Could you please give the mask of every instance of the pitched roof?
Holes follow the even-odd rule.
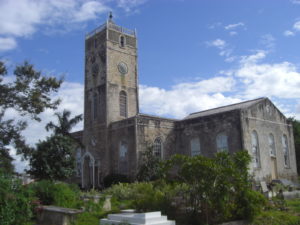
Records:
[[[239,109],[244,109],[249,107],[257,103],[266,99],[267,98],[257,98],[259,99],[250,100],[238,103],[220,107],[203,111],[192,113],[183,119],[185,120],[187,119],[191,119],[199,117],[207,116],[220,113],[226,112]]]

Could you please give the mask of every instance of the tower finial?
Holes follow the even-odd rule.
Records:
[[[112,11],[110,11],[109,16],[109,21],[112,21],[113,18]]]

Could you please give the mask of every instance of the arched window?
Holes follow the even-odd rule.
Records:
[[[191,139],[190,142],[191,152],[191,156],[193,156],[200,155],[201,153],[201,149],[199,137],[195,137]]]
[[[282,137],[283,155],[284,153],[284,165],[285,167],[289,167],[290,166],[289,163],[289,150],[287,137],[288,136],[284,135]]]
[[[162,158],[162,144],[161,137],[160,139],[159,137],[155,139],[153,147],[153,152],[154,156],[159,157],[157,158]]]
[[[120,116],[125,117],[127,117],[127,95],[125,91],[121,91],[119,95],[120,112]]]
[[[125,46],[125,37],[124,36],[120,36],[120,46],[123,47]]]
[[[128,148],[127,143],[125,141],[121,141],[119,148],[119,158],[122,160],[126,160],[127,156]]]
[[[251,134],[252,153],[253,160],[253,164],[255,168],[259,168],[260,166],[260,154],[259,145],[258,136],[256,131],[253,131]]]
[[[275,144],[275,140],[273,135],[274,134],[270,133],[268,139],[269,147],[270,155],[272,156],[276,156]]]
[[[217,135],[216,140],[217,148],[217,152],[221,152],[223,151],[228,152],[228,138],[226,134],[225,133],[221,133]]]

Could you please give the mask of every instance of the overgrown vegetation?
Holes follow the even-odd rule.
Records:
[[[34,203],[35,198],[31,190],[23,187],[18,179],[15,179],[11,176],[4,173],[0,171],[0,225],[14,225],[19,224],[21,225],[29,223],[34,214],[33,213],[34,206],[33,201]]]
[[[53,130],[53,134],[45,140],[41,141],[36,144],[36,148],[32,150],[29,155],[30,165],[30,170],[27,172],[39,180],[45,179],[54,180],[65,180],[70,177],[74,174],[75,166],[75,154],[74,150],[77,146],[81,144],[74,139],[70,133],[71,129],[79,122],[82,120],[82,115],[75,116],[74,118],[70,118],[72,112],[65,110],[61,113],[54,113],[58,121],[58,125],[51,122],[46,125],[46,130]]]
[[[300,121],[299,121],[294,118],[289,118],[289,121],[292,123],[293,127],[293,131],[295,146],[296,157],[297,165],[297,170],[299,175],[300,173]]]

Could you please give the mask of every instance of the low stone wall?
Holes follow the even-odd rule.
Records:
[[[298,198],[300,198],[300,191],[298,190],[294,190],[296,191],[287,192],[283,192],[284,198],[286,200]]]
[[[81,210],[65,208],[54,206],[42,206],[38,208],[37,225],[71,225],[71,222],[74,221],[77,215],[82,212]]]

